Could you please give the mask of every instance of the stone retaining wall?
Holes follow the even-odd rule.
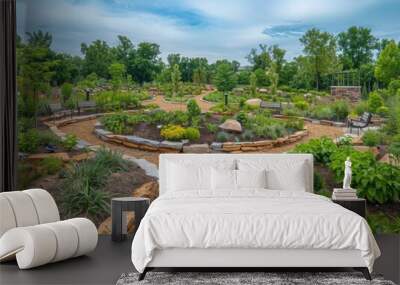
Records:
[[[210,145],[206,143],[202,144],[188,144],[183,142],[161,141],[152,140],[132,135],[115,135],[108,131],[103,129],[101,125],[97,124],[94,130],[94,134],[100,139],[104,141],[122,145],[131,148],[164,153],[166,152],[171,153],[198,153],[221,152],[248,152],[265,150],[284,145],[293,143],[300,140],[304,137],[308,135],[308,130],[306,129],[297,132],[291,135],[273,140],[266,140],[251,142],[227,142],[223,143],[215,142],[211,143]]]

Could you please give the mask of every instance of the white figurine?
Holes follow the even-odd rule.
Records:
[[[352,174],[352,170],[351,168],[352,164],[350,158],[351,157],[347,157],[346,161],[345,162],[345,172],[343,182],[343,189],[352,189],[351,186]]]

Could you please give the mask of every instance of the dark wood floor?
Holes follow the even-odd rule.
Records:
[[[109,236],[100,236],[98,245],[96,250],[89,255],[44,266],[28,270],[19,270],[15,262],[4,263],[0,265],[0,285],[35,284],[100,284],[115,284],[121,274],[125,272],[130,272],[135,271],[130,259],[130,251],[131,241],[126,241],[119,243],[115,243],[111,241]],[[377,260],[375,264],[375,272],[383,274],[386,279],[392,280],[396,283],[400,283],[400,235],[379,235],[376,238],[382,252],[382,257]]]

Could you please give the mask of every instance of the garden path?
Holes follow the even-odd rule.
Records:
[[[84,140],[89,143],[95,145],[103,145],[115,150],[120,150],[125,154],[140,159],[144,159],[157,165],[159,160],[159,153],[140,150],[129,148],[123,146],[105,142],[101,140],[93,134],[93,131],[96,120],[84,121],[68,125],[60,128],[62,132],[76,135],[80,139]],[[271,153],[277,153],[286,152],[294,148],[296,144],[305,142],[311,139],[326,136],[334,139],[343,136],[345,129],[331,126],[327,126],[305,122],[305,124],[309,131],[309,135],[301,140],[295,143],[279,147],[264,151],[262,152]]]
[[[186,103],[176,103],[168,102],[164,100],[164,96],[160,95],[156,95],[155,99],[147,101],[142,104],[146,105],[151,104],[156,104],[162,109],[166,111],[173,111],[177,110],[186,111]],[[195,96],[194,98],[203,112],[208,112],[209,110],[214,104],[203,100],[203,97],[214,91],[204,91],[199,95]]]

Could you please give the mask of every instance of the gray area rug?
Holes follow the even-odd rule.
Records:
[[[317,284],[332,285],[356,285],[360,284],[377,285],[395,285],[395,283],[384,279],[380,276],[374,276],[372,281],[366,280],[361,273],[355,272],[321,272],[317,273],[305,272],[281,272],[277,273],[271,272],[209,272],[177,272],[173,273],[167,272],[148,272],[144,280],[138,282],[138,273],[133,273],[123,274],[117,282],[117,285],[140,285],[153,284],[162,285],[166,284],[175,285],[193,284],[234,285],[258,284],[277,285]]]

